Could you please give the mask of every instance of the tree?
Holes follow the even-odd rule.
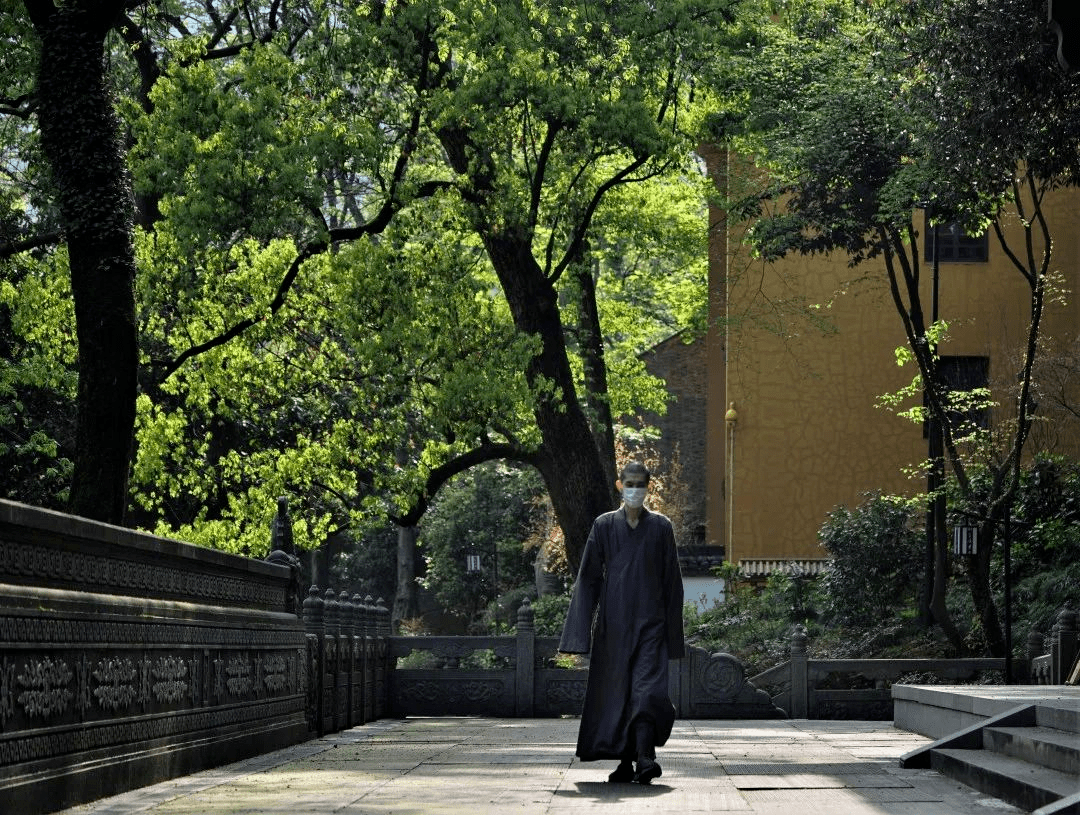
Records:
[[[943,451],[970,511],[980,524],[980,540],[993,541],[1017,488],[1022,452],[1031,429],[1031,371],[1037,354],[1042,310],[1054,277],[1051,240],[1042,206],[1047,190],[1077,181],[1076,105],[1080,102],[1080,85],[1054,69],[1052,49],[1040,15],[1025,3],[983,4],[959,0],[945,4],[897,3],[866,8],[814,2],[788,5],[782,25],[762,24],[752,52],[720,82],[734,91],[733,76],[740,77],[739,100],[717,119],[718,135],[753,153],[770,174],[770,188],[761,196],[741,203],[743,214],[761,215],[761,201],[785,197],[782,213],[756,219],[752,241],[768,259],[790,252],[846,252],[854,264],[880,260],[926,395],[928,414],[942,432]],[[1018,366],[1014,416],[999,444],[958,419],[971,404],[946,384],[935,349],[944,326],[932,324],[920,293],[919,235],[911,211],[930,207],[932,219],[972,229],[989,225],[1030,292],[1030,323]],[[1003,653],[1002,632],[989,583],[991,547],[983,547],[970,563],[969,586],[988,643],[993,653]],[[957,640],[944,604],[944,515],[934,518],[936,545],[932,607],[936,620]],[[973,466],[986,466],[991,474],[988,491],[976,495],[969,472]],[[1021,249],[1008,244],[1003,221],[1017,217],[1022,227]]]
[[[134,178],[139,336],[143,357],[134,484],[137,523],[208,544],[257,554],[278,493],[292,494],[298,541],[315,547],[342,528],[389,518],[413,526],[444,481],[484,460],[506,458],[532,463],[543,472],[575,552],[579,552],[593,516],[613,504],[611,477],[591,434],[610,422],[596,406],[609,405],[613,415],[657,394],[634,360],[644,335],[612,328],[666,308],[625,297],[622,313],[593,300],[585,274],[572,274],[584,296],[570,290],[568,269],[589,269],[599,291],[637,288],[633,273],[613,281],[614,239],[637,230],[657,245],[657,235],[618,217],[633,183],[657,196],[660,179],[693,180],[689,148],[697,142],[691,78],[715,48],[710,34],[724,25],[725,3],[677,3],[658,17],[647,3],[524,9],[465,1],[343,8],[336,3],[143,6],[113,27],[113,69]],[[700,284],[692,270],[665,285],[674,300]],[[589,387],[583,392],[585,357],[590,360]],[[577,328],[578,312],[591,321],[586,332]]]
[[[534,593],[533,553],[522,545],[537,509],[535,497],[541,486],[534,472],[516,470],[498,463],[490,463],[476,468],[451,480],[440,493],[430,513],[426,515],[421,525],[420,546],[427,565],[423,582],[447,613],[473,624],[481,610],[494,604],[508,592],[523,589],[527,596]],[[477,571],[469,573],[467,559],[470,554],[477,558]],[[502,611],[516,613],[516,606]]]
[[[567,350],[557,286],[564,274],[580,270],[597,210],[610,190],[672,171],[685,158],[689,143],[679,117],[687,115],[696,66],[716,52],[712,36],[726,24],[728,9],[723,3],[670,3],[660,10],[648,3],[623,3],[614,11],[592,5],[561,7],[558,20],[549,8],[490,8],[469,3],[420,14],[419,6],[385,21],[389,31],[408,31],[408,45],[401,57],[430,42],[442,58],[436,69],[443,90],[431,112],[433,130],[464,207],[464,216],[481,243],[498,278],[518,332],[537,340],[539,349],[526,368],[526,378],[536,394],[533,413],[543,443],[532,459],[544,478],[564,532],[571,565],[578,563],[592,519],[612,506],[610,426],[602,429],[603,456],[580,404]],[[586,327],[583,337],[594,396],[604,371],[594,333]],[[592,322],[591,293],[586,276],[576,277],[584,318]],[[610,422],[601,409],[593,411],[602,425]]]
[[[105,36],[125,11],[125,2],[94,0],[56,5],[50,0],[25,0],[26,12],[40,41],[32,100],[44,155],[56,193],[56,206],[67,252],[79,350],[78,416],[69,507],[75,514],[121,524],[127,503],[127,481],[133,441],[137,368],[134,286],[135,262],[132,238],[133,205],[129,178],[125,169],[118,122],[113,109],[105,58]],[[30,109],[31,94],[23,94],[8,102],[16,116]],[[38,235],[9,248],[22,248],[44,238]]]
[[[443,7],[413,4],[390,15],[376,10],[336,33],[332,54],[317,38],[301,42],[291,54],[274,53],[275,43],[236,55],[237,69],[194,64],[173,70],[146,123],[157,136],[145,141],[145,173],[158,182],[185,179],[174,196],[166,185],[162,198],[170,214],[184,211],[183,229],[201,237],[224,222],[249,230],[256,225],[260,241],[304,224],[299,207],[289,220],[250,225],[219,209],[217,164],[229,171],[228,191],[263,200],[266,175],[260,149],[304,155],[322,170],[316,179],[275,172],[278,199],[313,200],[330,231],[332,246],[363,236],[345,225],[369,210],[378,187],[366,179],[385,179],[384,188],[401,181],[395,219],[407,209],[435,213],[444,231],[421,229],[427,239],[461,247],[461,260],[475,265],[479,248],[503,289],[517,332],[534,343],[532,355],[518,366],[532,392],[532,429],[514,420],[451,427],[447,421],[423,424],[444,440],[430,449],[425,441],[411,445],[418,500],[395,513],[402,524],[414,524],[444,479],[488,457],[508,456],[530,461],[543,471],[578,550],[593,516],[612,504],[611,479],[605,476],[576,394],[580,389],[566,344],[558,283],[572,253],[585,258],[585,237],[606,196],[631,181],[643,182],[687,157],[688,135],[674,125],[675,101],[687,93],[685,57],[685,28],[646,30],[655,42],[680,46],[669,54],[643,51],[654,74],[669,63],[673,74],[654,103],[661,116],[642,117],[648,109],[641,99],[620,97],[625,81],[602,82],[602,66],[574,66],[593,57],[578,28],[596,38],[598,28],[576,9],[565,10],[573,28],[548,43],[540,20],[503,14],[494,29],[477,30],[460,22],[478,16],[467,3],[453,16]],[[253,128],[249,100],[296,86],[291,118],[304,125],[294,134],[265,136]],[[184,120],[223,90],[244,90],[237,116],[224,107],[197,140],[171,137],[184,128],[167,126],[168,119]],[[317,262],[301,253],[278,289],[294,295],[297,279]],[[574,101],[580,110],[557,110],[574,98],[569,86],[602,88],[598,98]],[[605,376],[592,376],[590,395],[598,405],[607,400]],[[196,163],[200,142],[212,142],[221,161]],[[370,111],[342,102],[363,92],[378,103]],[[476,383],[506,382],[505,374],[475,378],[469,395],[483,393]],[[443,120],[458,121],[465,115],[476,119],[452,135]],[[178,258],[200,251],[181,233]],[[383,249],[336,250],[356,263],[359,256]],[[494,77],[521,77],[493,94]],[[361,134],[343,146],[328,131]],[[626,145],[632,138],[651,149],[638,156]],[[310,133],[311,121],[324,122],[327,136]],[[594,76],[584,85],[573,70],[591,70]],[[462,158],[475,153],[491,164],[480,173],[480,159]],[[320,73],[309,74],[305,66],[318,60]],[[630,71],[630,57],[611,69]],[[415,421],[402,420],[411,433],[420,429]],[[186,352],[176,348],[164,353],[180,359]],[[585,345],[597,361],[596,342]],[[206,179],[192,191],[190,178]],[[632,43],[642,36],[619,32]],[[239,179],[235,167],[251,168]],[[407,181],[403,162],[416,177]],[[529,60],[547,67],[539,74]],[[561,259],[555,251],[568,241]],[[500,212],[482,211],[497,203]]]

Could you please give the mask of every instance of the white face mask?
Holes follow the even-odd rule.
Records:
[[[647,487],[623,487],[622,492],[623,501],[627,507],[636,509],[642,507],[647,491]]]

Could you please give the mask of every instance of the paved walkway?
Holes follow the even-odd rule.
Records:
[[[765,721],[678,721],[667,745],[657,752],[664,774],[650,786],[607,783],[613,762],[581,763],[573,757],[577,719],[416,718],[382,721],[266,755],[66,810],[67,815],[308,815],[505,815],[581,815],[598,812],[626,815],[725,811],[779,815],[831,814],[964,815],[1020,812],[929,770],[900,770],[897,758],[930,740],[881,722]]]

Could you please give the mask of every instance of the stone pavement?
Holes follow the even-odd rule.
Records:
[[[66,815],[329,815],[490,815],[507,813],[577,815],[600,812],[622,815],[701,812],[856,815],[965,815],[1021,812],[929,770],[901,770],[898,757],[931,740],[893,728],[889,722],[765,721],[678,720],[668,744],[657,751],[664,775],[649,786],[607,783],[614,762],[581,763],[573,756],[578,719],[413,718],[402,720],[383,720],[279,751],[66,810]]]

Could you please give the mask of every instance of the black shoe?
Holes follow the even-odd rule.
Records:
[[[646,785],[650,784],[652,780],[661,776],[662,770],[658,763],[649,759],[643,759],[638,761],[637,766],[637,772],[634,774],[633,781],[639,784]]]
[[[635,780],[635,776],[633,764],[630,760],[623,760],[613,772],[609,774],[608,781],[618,783],[629,783]]]

